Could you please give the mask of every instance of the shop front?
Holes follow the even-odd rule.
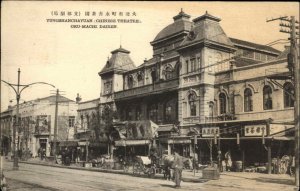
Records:
[[[249,169],[260,169],[269,173],[270,173],[274,167],[272,167],[272,159],[276,158],[280,158],[293,155],[293,136],[294,126],[289,123],[274,123],[271,118],[264,120],[242,121],[237,120],[235,121],[226,121],[202,124],[198,124],[197,128],[199,133],[196,136],[197,140],[196,151],[199,157],[198,163],[203,164],[208,164],[215,163],[221,168],[222,164],[227,163],[229,159],[231,162],[231,170],[242,171]],[[193,142],[195,142],[194,137],[192,137]]]
[[[119,157],[133,157],[137,155],[144,156],[149,155],[150,149],[155,143],[154,138],[155,140],[155,134],[158,127],[156,124],[149,120],[144,121],[131,121],[119,123],[115,123],[114,126],[115,130],[119,134],[112,136],[114,140],[113,142],[111,151],[112,156]]]

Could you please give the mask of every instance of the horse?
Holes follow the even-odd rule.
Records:
[[[171,155],[163,154],[162,157],[164,172],[164,178],[168,180],[171,180],[171,170],[173,167],[174,159],[174,155]],[[181,156],[182,158],[183,164],[189,161],[189,158],[186,158]],[[173,176],[174,178],[174,175]]]

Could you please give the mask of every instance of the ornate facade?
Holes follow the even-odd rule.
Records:
[[[262,155],[254,161],[250,156],[246,162],[247,166],[255,162],[264,162],[272,156],[292,153],[292,146],[283,152],[282,145],[287,144],[292,140],[290,133],[293,129],[293,84],[288,76],[287,59],[288,49],[282,52],[268,46],[228,37],[220,24],[221,19],[207,13],[190,21],[189,15],[182,11],[177,15],[173,17],[174,21],[159,32],[151,44],[153,48],[153,57],[136,66],[130,58],[130,52],[121,47],[113,51],[105,66],[99,74],[101,78],[100,113],[106,108],[110,108],[117,112],[116,120],[121,121],[133,121],[150,120],[159,125],[158,133],[148,144],[159,145],[161,151],[167,149],[171,152],[172,148],[177,147],[181,149],[181,154],[185,156],[194,156],[194,151],[198,160],[206,163],[209,159],[209,148],[206,141],[219,139],[218,149],[213,148],[213,160],[216,160],[216,150],[221,150],[219,158],[228,150],[235,150],[234,160],[242,160],[242,156],[254,154]],[[256,149],[246,147],[249,143],[255,145]],[[280,77],[275,79],[274,74]]]

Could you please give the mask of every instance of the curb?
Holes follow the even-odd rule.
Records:
[[[44,166],[61,168],[77,170],[82,170],[95,172],[99,172],[117,174],[127,175],[144,178],[148,178],[148,176],[143,174],[139,175],[134,175],[131,173],[125,172],[121,170],[119,171],[107,169],[88,168],[83,167],[65,166],[48,164],[38,163],[22,161],[19,161],[19,163],[21,163],[33,165],[37,165]],[[208,180],[200,178],[189,178],[183,177],[182,180],[184,182],[200,183],[207,182]],[[162,179],[164,178],[160,177],[157,176],[152,179]],[[8,161],[11,162],[13,161]]]

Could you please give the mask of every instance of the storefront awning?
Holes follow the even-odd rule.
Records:
[[[106,148],[107,146],[107,144],[102,142],[90,142],[89,145],[91,147],[102,147]]]
[[[234,120],[222,121],[210,122],[198,123],[198,125],[203,126],[215,125],[228,124],[233,124],[237,123],[242,124],[240,123],[245,124],[252,124],[263,123],[261,124],[271,123],[272,121],[272,119],[270,118],[266,119],[252,120]]]
[[[115,141],[115,146],[127,146],[142,145],[146,145],[150,144],[150,140],[117,140],[119,141]]]
[[[294,137],[286,137],[288,136],[276,137],[271,136],[269,137],[264,137],[264,139],[269,140],[294,140]],[[240,137],[240,140],[255,140],[262,139],[262,137]],[[235,140],[238,138],[234,137],[224,137],[222,138],[221,136],[220,140]],[[202,138],[197,138],[197,140],[210,140],[215,138],[212,137],[208,138],[204,138],[200,137]]]
[[[120,140],[121,139],[134,140],[148,139],[151,139],[156,136],[155,135],[155,134],[159,126],[150,120],[145,120],[143,121],[126,121],[115,123],[114,124],[114,128],[118,131]]]
[[[170,124],[166,125],[159,125],[159,128],[158,126],[157,132],[165,132],[176,131],[174,124]]]
[[[63,141],[59,142],[59,146],[62,147],[72,147],[72,146],[76,147],[78,145],[78,141],[72,140],[68,141]]]
[[[175,139],[170,139],[166,142],[169,144],[190,144],[191,143],[191,139],[185,138],[173,138]]]

